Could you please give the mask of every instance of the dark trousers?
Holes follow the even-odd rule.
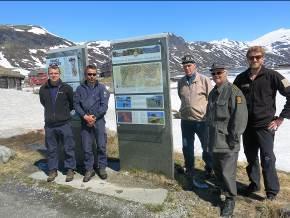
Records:
[[[250,182],[256,184],[256,187],[260,188],[260,170],[258,154],[260,148],[260,157],[265,188],[266,194],[276,194],[279,192],[280,188],[279,182],[275,166],[276,159],[273,151],[274,141],[274,133],[265,128],[259,128],[247,127],[246,131],[244,132],[243,137],[244,151],[247,159],[248,165],[246,169]]]
[[[87,125],[83,124],[82,125],[81,135],[82,139],[82,144],[84,152],[84,162],[85,168],[88,172],[88,170],[93,170],[94,164],[95,163],[96,163],[98,168],[105,168],[107,165],[106,145],[107,143],[107,136],[105,128],[105,120],[103,119],[99,119],[101,120],[97,120],[94,127],[88,127]],[[96,141],[97,149],[97,161],[95,161],[95,159],[93,151],[93,146],[95,141]]]
[[[237,194],[236,178],[237,164],[238,156],[238,152],[220,153],[215,153],[214,151],[213,156],[213,166],[216,179],[218,183],[221,188],[225,193],[226,197],[230,198],[234,198]]]
[[[75,143],[72,131],[71,125],[72,124],[68,123],[63,125],[55,127],[45,127],[45,141],[47,149],[48,167],[49,170],[57,170],[58,168],[58,148],[62,143],[64,147],[65,156],[64,161],[64,167],[67,169],[76,169],[75,150],[74,152],[75,147]]]
[[[202,149],[203,150],[202,155],[202,159],[204,160],[205,164],[205,168],[208,172],[212,170],[212,153],[208,151],[208,128],[205,122],[181,120],[181,124],[183,149],[183,153],[185,161],[185,166],[187,171],[193,173],[194,171],[194,147],[195,133],[198,136],[201,143]]]

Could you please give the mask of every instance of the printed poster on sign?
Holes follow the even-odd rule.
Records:
[[[130,63],[148,61],[161,60],[161,49],[160,45],[152,45],[148,46],[138,47],[122,49],[114,50],[112,52],[112,63],[115,64]]]
[[[61,79],[65,82],[79,82],[80,80],[79,70],[78,65],[78,61],[77,56],[65,56],[67,57],[62,57],[47,59],[46,63],[47,65],[47,67],[51,65],[58,65],[61,71]]]
[[[164,107],[164,102],[163,95],[119,95],[115,97],[116,107],[116,109],[163,109]]]
[[[128,65],[114,66],[113,68],[114,86],[116,94],[127,93],[152,93],[163,92],[162,66],[161,62],[153,62],[149,63],[133,64]]]
[[[138,124],[157,125],[165,125],[165,116],[164,111],[117,111],[117,123],[122,124]]]

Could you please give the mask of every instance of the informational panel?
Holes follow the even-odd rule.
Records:
[[[51,50],[47,52],[46,65],[47,68],[50,65],[58,65],[61,71],[61,80],[67,83],[72,87],[74,91],[76,90],[77,86],[79,86],[84,77],[84,72],[83,74],[84,69],[87,64],[87,50],[86,46],[73,46],[75,47],[70,47],[61,49],[57,49]]]
[[[121,168],[128,169],[132,169],[137,168],[149,171],[160,172],[171,178],[174,178],[173,157],[172,132],[171,116],[169,76],[168,57],[168,34],[160,34],[131,39],[121,40],[112,42],[112,50],[113,78],[115,98],[115,103],[117,127]]]

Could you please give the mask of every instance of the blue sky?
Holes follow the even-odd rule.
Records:
[[[152,34],[164,32],[171,32],[183,37],[187,41],[207,41],[226,38],[234,40],[245,41],[251,41],[267,33],[280,28],[285,28],[290,29],[290,2],[274,2],[226,1],[186,1],[182,2],[172,1],[125,1],[121,2],[115,1],[111,2],[91,1],[86,2],[70,1],[59,2],[55,1],[8,2],[0,2],[1,13],[0,14],[0,24],[33,24],[42,26],[52,33],[75,42],[98,40],[111,40]]]

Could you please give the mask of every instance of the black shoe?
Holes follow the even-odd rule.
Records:
[[[213,170],[206,170],[205,175],[205,179],[208,179],[206,180],[213,178],[214,178],[214,174]]]
[[[49,171],[48,175],[47,182],[51,182],[54,181],[57,176],[58,175],[56,170],[52,170],[50,171]]]
[[[246,190],[248,194],[253,193],[259,191],[260,191],[260,187],[259,187],[254,183],[250,183]]]
[[[108,176],[105,168],[99,168],[98,170],[98,174],[100,178],[104,180],[105,179],[107,179],[107,175]]]
[[[88,182],[95,174],[96,173],[92,170],[88,170],[90,171],[86,171],[85,175],[83,179],[83,182]]]
[[[276,194],[270,193],[268,194],[267,195],[266,199],[270,201],[272,201],[276,200]]]
[[[260,187],[256,187],[258,186],[254,184],[256,183],[250,183],[247,187],[243,188],[240,188],[238,191],[239,193],[243,195],[248,196],[253,193],[259,191],[260,191]]]
[[[233,215],[233,213],[235,206],[235,200],[230,198],[226,198],[223,209],[222,208],[221,216],[224,217],[229,217]]]
[[[74,171],[72,169],[68,169],[66,176],[66,177],[65,181],[68,182],[72,181],[74,177]]]

